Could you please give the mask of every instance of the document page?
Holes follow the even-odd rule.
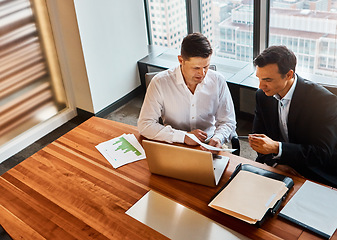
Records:
[[[137,161],[146,158],[144,150],[136,138],[134,134],[124,134],[119,137],[115,138],[99,144],[96,147],[99,152],[105,157],[114,168],[117,168],[126,164]]]
[[[272,208],[281,197],[287,192],[288,188],[286,187],[284,182],[273,179],[247,171],[240,171],[233,179],[211,202],[209,206],[225,213],[250,223],[253,224],[261,220],[269,208]]]
[[[306,181],[281,211],[279,215],[285,218],[309,229],[327,238],[332,236],[337,227],[337,191],[333,189],[314,183],[310,181]]]
[[[205,143],[203,143],[193,134],[189,133],[185,134],[194,141],[205,148],[209,150],[216,151],[220,151],[233,152],[237,149],[229,149],[223,148],[219,148],[209,145]]]

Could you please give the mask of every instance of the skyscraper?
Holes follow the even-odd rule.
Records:
[[[269,45],[285,45],[294,51],[298,59],[298,69],[311,73],[330,76],[336,76],[337,68],[337,12],[331,12],[314,11],[307,9],[297,9],[271,8],[270,15],[269,40]],[[220,47],[216,54],[221,56],[246,61],[252,61],[252,43],[253,33],[252,29],[253,23],[253,9],[249,6],[243,4],[231,11],[231,16],[220,23]]]
[[[187,28],[186,13],[185,0],[149,0],[148,3],[149,7],[151,32],[153,45],[155,45],[173,48],[179,48],[182,40],[187,34]]]

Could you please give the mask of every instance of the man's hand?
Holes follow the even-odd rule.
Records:
[[[211,138],[209,142],[209,145],[212,146],[219,148],[221,148],[222,147],[221,142],[218,138]]]
[[[220,148],[222,147],[221,142],[218,138],[211,138],[208,144],[211,146],[218,147],[216,148]],[[201,149],[205,151],[209,151],[213,154],[219,155],[218,154],[220,153],[217,151],[212,151],[207,149],[202,146],[201,145]]]
[[[263,134],[250,134],[248,138],[251,148],[257,152],[263,154],[278,154],[279,150],[279,142],[275,141]]]
[[[207,133],[199,129],[196,129],[190,132],[189,133],[193,134],[202,142],[204,142],[207,138]],[[185,136],[184,143],[186,143],[188,145],[198,145],[198,144],[186,135]]]

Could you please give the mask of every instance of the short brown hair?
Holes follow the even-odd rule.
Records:
[[[212,48],[210,43],[206,37],[203,34],[199,33],[194,33],[187,35],[183,40],[181,46],[181,56],[186,59],[188,59],[192,57],[198,57],[207,58],[213,53]]]
[[[290,71],[288,70],[293,70],[295,74],[295,69],[297,61],[295,54],[285,46],[279,45],[281,46],[273,46],[269,47],[266,49],[254,59],[254,65],[259,67],[263,67],[269,64],[277,64],[279,69],[279,73],[283,75],[284,75]]]

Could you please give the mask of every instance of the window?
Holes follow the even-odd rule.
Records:
[[[319,67],[322,68],[326,68],[327,62],[327,58],[325,57],[320,57],[319,60]]]
[[[294,0],[290,1],[276,0],[271,0],[270,16],[269,37],[270,40],[269,45],[275,45],[280,43],[272,41],[275,35],[280,35],[291,40],[292,44],[281,42],[294,52],[298,59],[298,64],[297,71],[315,74],[331,76],[337,76],[335,62],[337,55],[336,51],[337,41],[337,2],[325,0],[308,0],[300,1]]]
[[[41,22],[46,23],[50,22],[47,17],[42,15],[44,11],[40,10],[46,6],[36,5],[31,5],[30,0],[14,0],[10,1],[0,1],[0,14],[1,24],[0,43],[1,47],[0,52],[1,63],[0,68],[0,111],[1,115],[0,126],[0,146],[36,125],[47,120],[67,108],[68,103],[66,98],[55,49],[52,38],[50,38],[51,30],[44,23],[41,31],[38,30]],[[38,13],[36,16],[32,13]]]
[[[240,0],[236,1],[228,0],[173,0],[169,9],[167,0],[156,4],[156,6],[164,7],[166,16],[171,13],[170,19],[163,20],[159,19],[155,21],[165,21],[159,25],[171,30],[166,33],[179,33],[179,37],[172,39],[175,41],[184,37],[187,33],[187,26],[189,32],[200,31],[210,40],[216,56],[226,58],[252,62],[254,56],[266,47],[273,45],[285,45],[293,51],[298,59],[297,72],[337,77],[336,65],[337,61],[337,0],[269,0]],[[186,6],[193,8],[186,16]],[[258,9],[254,9],[254,3],[262,4]],[[172,45],[172,47],[179,48],[180,41]],[[254,26],[254,16],[258,21],[259,25]],[[195,14],[195,9],[199,9],[201,14]],[[156,3],[148,2],[150,7]],[[177,30],[177,26],[180,26],[181,30]],[[173,12],[178,13],[174,17]],[[253,34],[254,29],[258,32]],[[153,23],[151,28],[155,27]]]
[[[214,51],[214,55],[221,57],[235,59],[245,61],[252,61],[253,57],[253,0],[243,1],[219,0],[201,0],[202,28],[202,33],[211,41]],[[233,48],[234,44],[236,44],[236,48]]]
[[[171,48],[176,48],[176,49],[180,47],[180,40],[178,43],[176,40],[177,38],[181,39],[187,35],[186,5],[184,0],[161,0],[160,2],[156,2],[148,1],[149,6],[150,18],[151,26],[149,26],[151,34],[151,39],[154,39],[155,37],[153,33],[156,32],[156,34],[161,41],[152,42],[152,44],[162,46],[167,46]],[[159,10],[153,11],[156,6]],[[156,29],[156,31],[153,30]]]

